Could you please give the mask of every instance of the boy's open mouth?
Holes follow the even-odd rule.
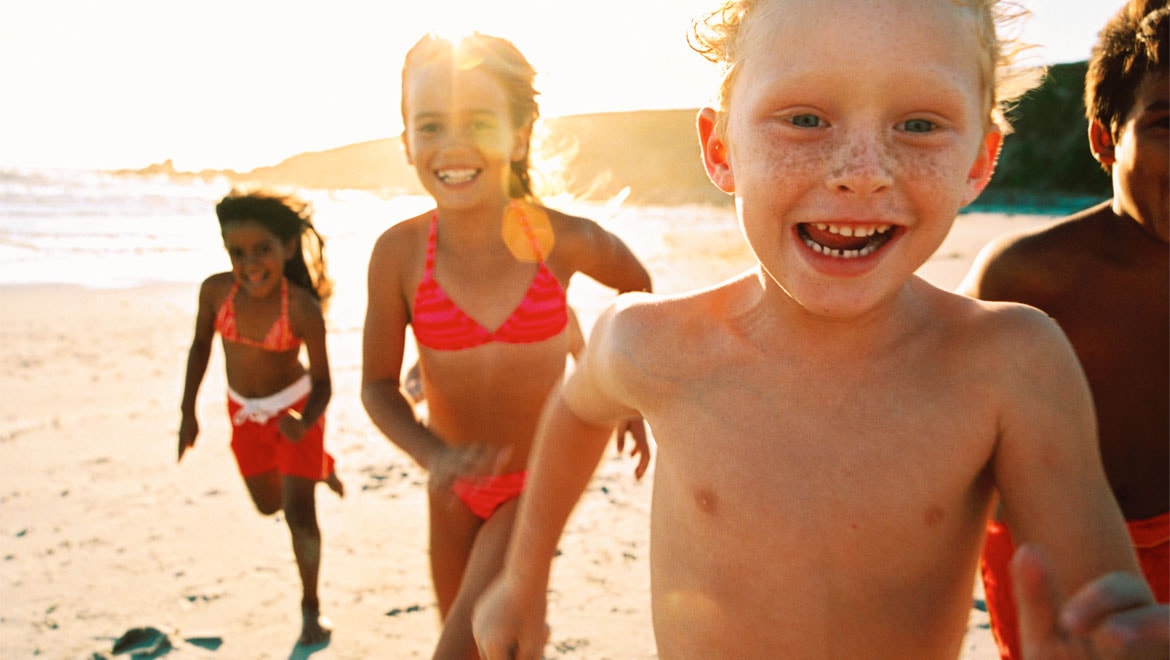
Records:
[[[811,249],[820,254],[836,258],[853,259],[870,255],[887,243],[895,234],[896,228],[888,224],[871,225],[806,223],[798,225],[797,230],[802,241]]]

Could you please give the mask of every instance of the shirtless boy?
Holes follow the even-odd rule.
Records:
[[[483,658],[539,658],[546,638],[546,589],[558,538],[619,420],[640,413],[652,427],[659,449],[651,517],[651,601],[659,658],[956,658],[963,642],[984,529],[997,489],[1022,548],[1015,559],[1032,657],[1060,657],[1085,640],[1137,644],[1125,622],[1140,620],[1151,643],[1166,649],[1166,611],[1157,608],[1142,579],[1097,454],[1091,395],[1074,353],[1054,321],[1024,305],[983,302],[940,290],[913,275],[944,240],[960,207],[977,197],[991,176],[1001,139],[999,108],[1014,95],[992,16],[1000,13],[992,0],[730,0],[696,27],[695,47],[726,69],[717,107],[701,110],[697,123],[705,167],[716,186],[735,196],[738,218],[759,266],[713,288],[672,297],[624,295],[598,320],[579,367],[546,408],[503,572],[475,608],[474,629]]]

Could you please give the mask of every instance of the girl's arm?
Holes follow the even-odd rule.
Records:
[[[649,272],[623,241],[615,235],[589,220],[578,219],[579,230],[572,233],[572,238],[566,247],[571,254],[576,269],[598,282],[622,293],[637,291],[652,292],[652,282]]]
[[[207,278],[200,287],[194,337],[188,353],[181,407],[181,419],[178,442],[178,460],[181,460],[186,450],[194,446],[199,430],[196,414],[196,403],[198,392],[209,362],[214,337],[215,299],[215,288],[212,278]]]
[[[311,390],[304,408],[298,413],[291,411],[280,421],[280,431],[292,441],[299,440],[307,429],[312,427],[324,413],[331,398],[332,390],[326,338],[326,330],[320,303],[303,290],[296,290],[293,298],[296,302],[290,305],[290,321],[296,334],[305,342],[309,363],[308,370],[311,382]]]
[[[362,354],[362,402],[372,422],[389,439],[403,450],[423,468],[429,470],[445,448],[444,443],[417,421],[411,405],[403,393],[400,384],[408,311],[402,290],[400,267],[405,258],[394,250],[393,228],[377,240],[370,259],[367,285],[368,301],[363,333]]]

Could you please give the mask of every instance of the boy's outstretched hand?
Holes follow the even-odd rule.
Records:
[[[1011,563],[1011,568],[1019,615],[1020,642],[1025,660],[1062,660],[1097,658],[1170,659],[1170,607],[1153,602],[1147,587],[1138,575],[1124,572],[1107,574],[1089,583],[1062,603],[1056,591],[1051,564],[1046,554],[1036,546],[1026,544],[1017,549]]]
[[[549,629],[544,619],[547,605],[544,589],[526,599],[510,589],[504,578],[497,578],[477,601],[472,618],[473,634],[482,660],[540,660],[549,635]]]

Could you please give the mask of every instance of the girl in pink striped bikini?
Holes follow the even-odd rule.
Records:
[[[429,473],[430,563],[443,628],[435,658],[476,658],[470,626],[471,607],[500,568],[542,407],[564,375],[573,327],[565,289],[578,271],[620,292],[651,290],[650,275],[622,241],[593,222],[543,207],[534,195],[529,172],[529,139],[538,113],[533,68],[509,41],[474,33],[456,41],[427,34],[407,53],[402,80],[403,145],[422,183],[435,202],[435,209],[392,225],[376,242],[369,264],[368,303],[363,345],[363,402],[376,427]],[[401,384],[407,326],[416,340],[422,393],[427,403],[427,420],[418,419]],[[643,423],[635,416],[618,431],[619,444],[630,431],[641,477],[650,459]]]

